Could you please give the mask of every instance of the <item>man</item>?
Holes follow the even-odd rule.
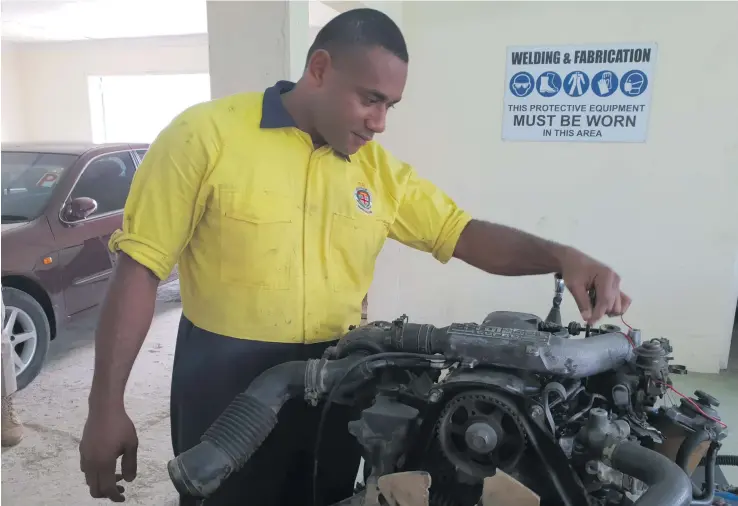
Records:
[[[366,8],[338,15],[321,30],[309,52],[304,74],[297,84],[280,82],[263,93],[245,93],[194,106],[177,117],[155,140],[135,178],[126,207],[123,229],[110,240],[120,259],[105,302],[97,332],[95,370],[89,401],[89,415],[80,446],[81,464],[92,496],[123,500],[115,478],[116,459],[122,455],[122,476],[129,482],[136,476],[137,434],[124,408],[124,389],[130,370],[151,323],[157,285],[175,265],[179,266],[183,308],[172,372],[171,427],[175,455],[191,447],[236,395],[264,370],[286,361],[320,356],[324,349],[360,319],[362,301],[371,283],[375,260],[387,236],[445,262],[455,257],[492,274],[512,276],[561,272],[587,321],[625,312],[631,300],[619,290],[619,278],[612,270],[578,251],[506,227],[472,219],[445,194],[371,140],[385,129],[386,112],[400,101],[407,76],[408,57],[405,42],[397,26],[385,15]],[[309,504],[316,411],[298,402],[284,406],[277,428],[242,470],[204,503],[208,506],[253,504],[260,506]],[[350,495],[358,462],[355,443],[347,432],[346,419],[336,416],[321,454],[320,495],[326,505]],[[590,308],[587,289],[597,288],[597,307]],[[180,504],[196,504],[183,497]]]

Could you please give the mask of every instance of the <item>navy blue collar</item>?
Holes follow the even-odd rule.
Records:
[[[282,128],[297,127],[296,123],[284,106],[281,95],[292,90],[296,83],[282,80],[278,82],[273,86],[265,90],[263,98],[262,111],[262,116],[260,126],[263,129],[275,129]],[[349,157],[333,150],[335,154],[346,161],[350,161]]]
[[[284,106],[281,97],[282,94],[292,90],[296,84],[288,81],[278,81],[275,85],[265,90],[263,98],[262,113],[262,118],[260,124],[260,128],[267,129],[293,127],[297,126],[295,122]]]

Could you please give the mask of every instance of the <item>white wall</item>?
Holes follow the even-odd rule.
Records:
[[[2,47],[0,75],[1,103],[1,120],[0,133],[2,142],[16,142],[24,140],[26,136],[25,100],[24,81],[21,70],[20,54],[13,43],[2,42]]]
[[[402,19],[410,50],[410,77],[404,100],[391,115],[383,143],[445,189],[477,217],[512,225],[542,236],[576,246],[613,266],[622,275],[624,288],[635,300],[626,320],[652,337],[665,336],[674,341],[676,360],[697,371],[714,372],[725,362],[738,290],[738,140],[735,118],[738,112],[738,95],[730,83],[738,82],[736,3],[643,3],[405,2]],[[646,144],[508,143],[500,141],[506,45],[645,42],[659,43],[649,133]],[[406,312],[412,320],[446,324],[452,321],[480,321],[489,310],[532,311],[544,317],[551,305],[552,277],[494,278],[455,261],[444,267],[429,257],[390,242],[381,257],[370,296],[369,319],[390,318]],[[565,299],[565,319],[578,319],[573,299]]]
[[[24,138],[15,140],[42,141],[92,141],[92,131],[87,77],[91,75],[124,75],[154,73],[208,73],[208,46],[207,35],[163,37],[153,38],[18,44],[16,72],[23,88],[25,127]],[[5,108],[13,101],[10,96],[6,97],[4,63],[2,87],[3,131],[6,123]]]
[[[155,73],[209,73],[208,34],[197,35],[19,44],[2,43],[2,140],[7,141],[92,141],[92,131],[87,76],[124,75]],[[299,9],[305,18],[300,26],[291,26],[292,30],[301,29],[305,36],[294,42],[301,50],[294,64],[301,69],[304,64],[305,53],[323,23],[336,13],[332,8],[311,1],[308,20],[308,5],[290,6],[293,10]],[[243,59],[242,51],[231,48],[229,54],[236,50],[237,57]]]

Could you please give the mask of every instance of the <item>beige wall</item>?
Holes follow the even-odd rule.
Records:
[[[12,44],[5,40],[2,44],[2,141],[92,141],[92,131],[87,77],[91,75],[124,75],[154,73],[206,73],[210,71],[208,34],[197,35],[63,42]],[[220,19],[225,24],[210,26],[219,32],[214,39],[216,55],[215,65],[217,75],[225,71],[225,77],[216,79],[215,95],[221,94],[218,87],[225,81],[235,81],[226,89],[242,91],[253,73],[229,73],[228,68],[254,70],[238,47],[244,44],[252,45],[253,33],[244,32],[243,25],[235,26],[226,19]],[[333,15],[331,9],[296,4],[290,6],[292,18],[280,28],[301,33],[290,38],[290,50],[297,55],[288,67],[292,76],[279,71],[269,78],[268,82],[285,77],[293,77],[304,65],[305,54],[321,25]],[[234,42],[233,37],[237,32],[244,40]],[[257,47],[257,54],[263,54],[267,46]],[[234,61],[242,62],[242,66],[234,65]]]
[[[668,336],[676,346],[676,359],[696,370],[714,372],[725,363],[738,290],[738,138],[735,119],[738,114],[738,95],[730,83],[738,82],[737,3],[645,3],[405,2],[402,17],[410,53],[410,77],[404,100],[392,114],[383,142],[397,154],[415,164],[419,172],[439,184],[477,217],[512,225],[548,238],[572,244],[609,263],[622,274],[625,290],[635,298],[628,322],[643,328],[649,337]],[[645,42],[658,43],[648,141],[642,144],[610,144],[503,142],[501,138],[506,46],[513,45]],[[526,310],[544,316],[550,307],[553,286],[551,277],[503,278],[488,276],[457,262],[441,267],[430,257],[390,243],[381,257],[370,298],[369,319],[394,317],[406,312],[412,320],[446,324],[452,321],[479,321],[491,310]],[[564,315],[567,321],[578,317],[572,298],[566,297]]]
[[[208,44],[207,35],[190,36],[46,43],[18,44],[8,60],[15,63],[6,71],[6,45],[4,41],[2,75],[3,141],[7,123],[9,132],[15,132],[12,140],[45,141],[92,141],[92,131],[87,77],[93,75],[124,75],[154,73],[208,73]],[[10,83],[19,82],[19,86],[6,88],[6,78]],[[22,104],[22,108],[13,109],[13,104]],[[11,109],[11,115],[6,118],[6,108]]]
[[[715,371],[725,365],[738,289],[738,140],[736,133],[738,67],[734,54],[738,39],[734,24],[738,3],[632,3],[426,2],[366,2],[385,9],[400,22],[408,38],[411,59],[410,78],[404,101],[390,115],[389,131],[380,139],[398,155],[415,164],[419,172],[442,186],[475,216],[511,225],[579,247],[614,266],[624,277],[624,288],[636,299],[628,320],[653,336],[667,336],[675,342],[677,360],[699,371]],[[502,105],[505,83],[505,50],[508,45],[645,42],[659,44],[648,138],[644,144],[506,143],[501,141]],[[2,138],[16,140],[91,140],[87,75],[208,72],[208,36],[201,36],[39,44],[8,55],[4,46],[2,62]],[[457,262],[442,267],[429,257],[390,242],[381,256],[369,303],[369,318],[391,318],[406,312],[413,320],[443,324],[453,321],[479,320],[490,310],[509,309],[547,314],[553,286],[550,277],[503,278],[487,276]],[[565,319],[577,318],[573,300],[565,299]]]
[[[3,42],[0,63],[0,87],[2,95],[0,106],[0,115],[2,123],[0,128],[1,142],[13,142],[25,140],[26,130],[24,81],[21,70],[20,55],[13,44]]]

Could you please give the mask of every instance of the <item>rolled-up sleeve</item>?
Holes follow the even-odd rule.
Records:
[[[123,252],[150,270],[160,279],[165,280],[172,271],[181,252],[189,241],[202,215],[206,198],[203,180],[211,167],[217,147],[212,134],[208,118],[195,106],[178,115],[157,137],[150,147],[136,173],[125,205],[122,229],[115,232],[108,243],[112,253]]]
[[[419,177],[413,169],[406,167],[409,173],[396,217],[390,228],[390,237],[404,244],[420,251],[429,252],[442,263],[447,263],[452,257],[461,233],[472,218],[468,213],[458,207],[454,201],[444,192],[429,181]]]

